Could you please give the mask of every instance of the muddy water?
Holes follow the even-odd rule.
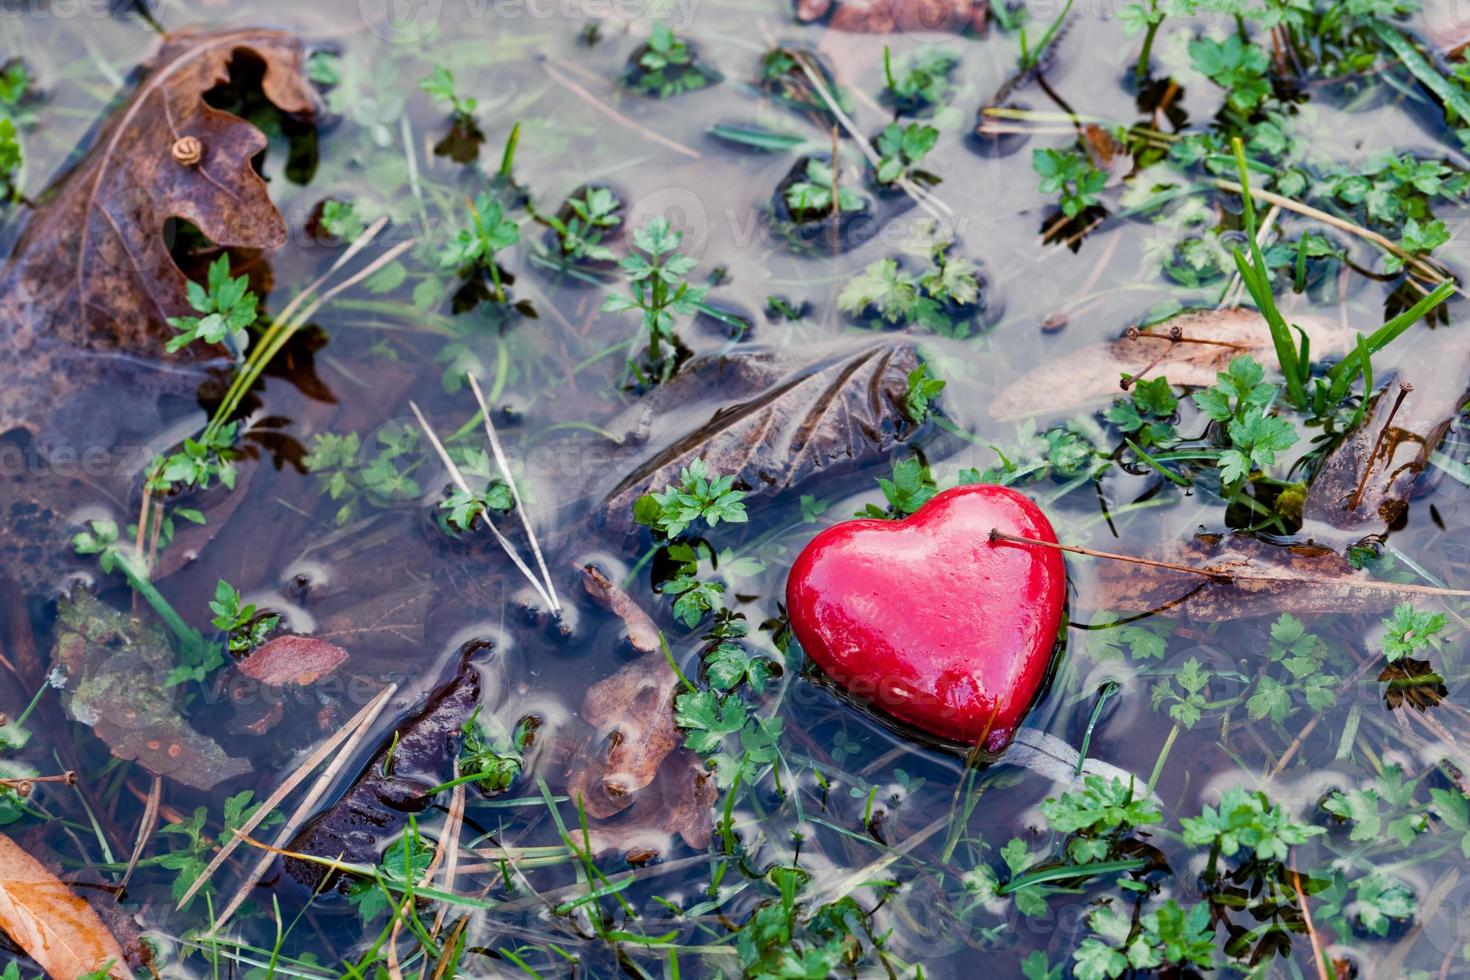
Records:
[[[250,6],[168,3],[156,10],[162,26],[282,25],[342,59],[314,148],[275,130],[261,167],[293,234],[285,248],[255,260],[271,274],[266,306],[277,311],[335,257],[304,231],[322,198],[353,199],[393,220],[387,239],[438,242],[497,165],[512,124],[522,124],[513,172],[543,212],[588,182],[615,187],[635,217],[665,213],[682,231],[701,278],[720,270],[710,301],[752,324],[738,336],[708,318],[680,330],[693,356],[760,347],[793,353],[865,335],[836,311],[835,294],[864,265],[897,252],[926,214],[886,201],[864,244],[838,255],[796,254],[762,216],[798,153],[829,152],[831,133],[762,97],[755,85],[759,56],[775,42],[809,45],[832,67],[860,130],[876,133],[890,116],[877,102],[885,44],[897,63],[940,44],[961,56],[951,103],[934,117],[943,135],[925,167],[945,178],[935,189],[963,255],[982,265],[995,325],[966,338],[921,337],[945,389],[949,430],[927,427],[914,444],[941,478],[995,461],[990,445],[1014,443],[1018,427],[986,411],[998,388],[1051,357],[1105,339],[1175,303],[1216,303],[1224,280],[1190,293],[1169,282],[1148,259],[1168,233],[1144,218],[1115,215],[1072,246],[1041,241],[1056,205],[1038,193],[1029,149],[1071,143],[1070,131],[1019,138],[990,153],[968,138],[976,109],[1014,73],[1016,36],[844,35],[794,24],[780,3],[694,0],[634,10],[589,3],[288,4],[271,1]],[[654,613],[686,669],[696,663],[699,641],[671,618],[642,553],[589,527],[587,503],[661,446],[607,441],[624,423],[634,397],[621,386],[634,321],[596,312],[605,289],[536,267],[525,244],[502,259],[536,319],[452,313],[447,298],[416,303],[426,264],[412,261],[408,280],[354,293],[316,316],[313,338],[261,387],[236,510],[215,494],[198,502],[219,531],[158,588],[202,627],[216,580],[352,653],[338,686],[292,702],[268,736],[235,741],[260,707],[194,691],[199,728],[249,750],[256,772],[207,794],[164,783],[162,818],[173,821],[248,787],[266,795],[308,748],[390,682],[400,687],[346,773],[367,762],[376,742],[453,675],[462,645],[477,640],[485,710],[507,722],[531,713],[543,723],[513,801],[471,806],[465,836],[523,848],[559,842],[537,782],[558,793],[584,689],[626,662],[619,624],[580,595],[577,568],[591,557],[629,578],[631,595]],[[606,902],[607,927],[654,936],[672,932],[693,975],[737,971],[728,932],[771,894],[751,882],[763,869],[800,859],[813,901],[854,893],[898,966],[922,962],[927,976],[970,976],[978,955],[1008,976],[1036,949],[1062,963],[1086,932],[1087,889],[1055,897],[1045,917],[968,901],[959,879],[1014,835],[1039,848],[1047,834],[1034,805],[1057,790],[1048,778],[1004,765],[973,781],[954,754],[914,743],[803,677],[795,650],[762,707],[784,719],[779,766],[739,796],[731,815],[747,853],[711,886],[718,864],[675,842],[623,897],[639,916]],[[1268,619],[1206,624],[1175,617],[1164,660],[1144,664],[1110,655],[1111,633],[1075,600],[1065,659],[1029,724],[1077,746],[1093,720],[1089,754],[1148,780],[1166,743],[1172,745],[1156,786],[1171,828],[1224,785],[1255,785],[1308,720],[1299,713],[1277,728],[1217,710],[1180,733],[1149,697],[1160,667],[1193,657],[1218,673],[1209,699],[1224,703],[1250,682],[1266,647]],[[429,456],[411,473],[414,487],[382,498],[345,522],[301,460],[318,433],[358,433],[365,448],[412,425],[410,398],[448,432],[470,420],[474,403],[458,376],[467,367],[485,379],[562,595],[573,598],[566,634],[536,618],[535,602],[490,539],[449,541],[432,520],[445,477]],[[0,15],[0,51],[25,59],[47,95],[27,145],[26,192],[37,195],[119,97],[159,40],[141,17],[38,2]],[[518,885],[490,882],[489,898],[505,907],[473,916],[467,972],[508,969],[507,949],[541,973],[566,970],[552,943],[573,953],[589,975],[665,970],[667,952],[595,939],[584,909],[552,916],[526,890],[576,897],[576,865],[566,860],[524,870]],[[116,883],[152,782],[50,710],[40,736],[77,754],[86,791],[40,790],[37,805],[69,822],[27,832],[81,882]],[[1116,470],[1097,488],[1048,482],[1032,487],[1067,541],[1137,554],[1226,522],[1219,503]],[[1329,710],[1273,793],[1304,816],[1327,789],[1363,785],[1386,760],[1434,780],[1433,757],[1406,748],[1375,684],[1359,684]],[[1135,45],[1098,4],[1078,5],[1041,85],[1024,85],[1015,103],[1127,123],[1144,120],[1129,81]],[[1459,161],[1432,108],[1382,86],[1360,100],[1324,88],[1302,106],[1294,128],[1321,161],[1350,166],[1385,148]],[[789,558],[813,532],[790,495],[709,537],[745,561],[728,577],[733,606],[755,625],[776,618]],[[1470,496],[1440,469],[1430,471],[1391,547],[1432,577],[1463,586]],[[660,102],[615,87],[653,12],[670,20],[725,77],[716,87]],[[172,911],[169,870],[146,861],[128,884],[125,911],[174,958],[207,918],[202,905]],[[330,964],[362,952],[377,936],[340,897],[325,897],[292,929],[284,951]],[[434,155],[447,117],[416,85],[435,63],[451,68],[486,137],[476,168]],[[1406,937],[1341,936],[1341,952],[1372,973],[1380,961],[1436,972],[1460,939],[1438,919]],[[1287,316],[1314,311],[1369,331],[1382,321],[1388,287],[1350,274],[1326,294],[1283,295]],[[877,502],[888,462],[801,490],[827,501],[819,525]],[[802,150],[770,154],[732,148],[707,135],[711,124],[760,124],[805,138]],[[6,636],[33,633],[45,658],[61,577],[7,613]],[[1148,879],[1183,901],[1199,891],[1189,851],[1168,835],[1153,837],[1162,862]],[[1394,870],[1423,899],[1445,883],[1455,852],[1393,858]],[[1369,651],[1381,630],[1376,617],[1343,615],[1310,624],[1345,650]],[[1202,126],[1221,105],[1217,89],[1195,75],[1175,107]],[[1302,869],[1375,853],[1335,837],[1301,849]],[[1420,328],[1373,366],[1385,378],[1399,361],[1432,355],[1439,338]],[[120,436],[143,443],[199,417],[195,405],[166,403],[160,427]],[[970,819],[952,836],[944,824],[960,789],[981,791]],[[1311,975],[1310,948],[1300,937],[1272,970]],[[87,513],[131,521],[137,498],[88,501]],[[274,926],[261,915],[242,923],[245,942],[269,949]],[[77,562],[76,571],[122,607],[127,590]],[[811,312],[795,323],[765,314],[769,295]],[[272,874],[288,920],[308,896]],[[1456,650],[1443,663],[1453,702],[1464,689]],[[1338,752],[1348,718],[1364,732],[1362,751]],[[723,406],[715,390],[686,410],[693,420]],[[1449,31],[1456,12],[1441,3],[1423,23]],[[1086,594],[1094,568],[1074,562],[1074,592]],[[1158,57],[1172,67],[1189,58],[1167,42]],[[720,898],[690,919],[668,911]],[[1285,214],[1277,227],[1292,235],[1309,226]],[[1452,270],[1463,264],[1455,242],[1441,253]],[[1101,685],[1121,685],[1093,717]],[[865,881],[897,883],[884,902]],[[434,808],[420,818],[431,833],[445,815]],[[82,801],[102,814],[95,835]],[[169,973],[204,970],[197,956]],[[751,642],[774,652],[769,631]]]

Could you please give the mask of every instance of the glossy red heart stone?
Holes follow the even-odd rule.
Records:
[[[1062,555],[1053,548],[991,540],[991,530],[1055,543],[1055,533],[1041,510],[1025,496],[1005,487],[971,484],[944,491],[904,521],[856,520],[834,526],[817,535],[796,559],[787,582],[788,613],[795,634],[809,658],[848,692],[889,715],[934,736],[998,751],[1010,740],[1046,678],[1063,611],[1066,576]]]

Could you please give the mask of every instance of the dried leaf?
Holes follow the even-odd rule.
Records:
[[[1385,685],[1384,702],[1391,711],[1406,705],[1423,712],[1442,703],[1449,693],[1442,676],[1436,672],[1428,661],[1411,658],[1405,658],[1398,662],[1386,665],[1376,679]]]
[[[882,34],[902,32],[925,32],[962,33],[968,29],[981,34],[986,28],[990,11],[990,0],[796,0],[796,17],[799,22],[808,23],[826,18],[828,27],[841,32]]]
[[[621,588],[609,579],[603,570],[592,564],[583,566],[582,584],[585,590],[596,603],[622,620],[626,629],[629,643],[637,652],[645,654],[660,651],[660,632],[650,616]]]
[[[1167,377],[1172,384],[1190,387],[1209,387],[1234,356],[1247,353],[1266,364],[1274,364],[1274,349],[1266,321],[1254,310],[1235,308],[1181,314],[1140,332],[1058,356],[1019,378],[999,394],[989,409],[994,418],[1011,419],[1041,414],[1064,413],[1098,402],[1121,398],[1120,377],[1136,374],[1162,356],[1147,374],[1151,377]],[[1302,318],[1296,321],[1309,337],[1314,358],[1345,354],[1355,343],[1355,333],[1332,322],[1316,318]],[[1170,331],[1177,326],[1184,341],[1171,342]]]
[[[403,827],[409,814],[423,811],[435,798],[428,791],[450,779],[462,728],[480,699],[481,681],[478,670],[466,659],[451,682],[436,691],[422,710],[401,724],[384,741],[357,779],[338,801],[314,819],[288,844],[287,851],[357,863],[375,864],[382,849]],[[286,868],[293,878],[315,888],[325,873],[318,864],[287,858]]]
[[[1311,545],[1276,545],[1241,533],[1227,537],[1200,535],[1160,556],[1144,556],[1216,573],[1219,577],[1109,560],[1099,561],[1094,588],[1082,592],[1083,605],[1094,610],[1121,613],[1178,612],[1198,622],[1221,622],[1290,613],[1300,615],[1379,612],[1416,596],[1470,594],[1377,580],[1354,568],[1334,550]]]
[[[673,699],[680,682],[661,651],[645,654],[587,689],[582,706],[582,717],[598,731],[578,752],[571,766],[566,794],[582,800],[589,817],[609,818],[633,805],[637,794],[654,782],[662,763],[682,741],[674,720]]]
[[[914,345],[904,340],[886,340],[856,348],[846,344],[800,361],[774,351],[744,352],[691,362],[674,380],[640,401],[622,427],[633,438],[646,438],[659,448],[608,492],[599,513],[609,531],[626,534],[633,530],[632,505],[639,495],[678,481],[680,469],[701,457],[713,472],[735,475],[737,485],[749,490],[751,499],[774,496],[815,475],[876,459],[896,442],[904,424],[902,409],[908,373],[918,365]],[[706,419],[690,429],[690,418]]]
[[[261,249],[284,243],[287,227],[250,160],[266,146],[266,136],[247,122],[206,105],[204,94],[229,79],[230,61],[242,50],[264,63],[263,93],[284,112],[312,113],[316,99],[303,71],[303,45],[294,35],[274,30],[244,29],[216,33],[182,32],[167,36],[160,52],[141,77],[130,99],[99,129],[86,156],[50,188],[23,231],[0,277],[0,333],[11,356],[0,374],[0,433],[19,427],[46,434],[84,429],[90,421],[69,393],[86,390],[127,391],[142,403],[189,380],[164,365],[164,345],[171,333],[165,318],[189,313],[185,276],[171,259],[161,235],[166,218],[185,218],[218,245]],[[191,161],[189,137],[200,143],[198,160]],[[154,370],[142,373],[137,357],[152,361]]]
[[[90,727],[118,758],[138,761],[147,771],[207,791],[221,782],[253,770],[250,761],[229,756],[215,741],[192,728],[181,715],[175,690],[161,685],[175,663],[174,653],[161,626],[147,627],[98,601],[92,594],[80,590],[59,602],[53,661],[68,673],[68,680],[61,700],[70,718]]]
[[[337,645],[313,636],[283,635],[272,639],[253,652],[238,664],[239,671],[246,676],[271,686],[308,685],[331,673],[348,660],[348,652]]]
[[[108,977],[133,978],[120,944],[107,929],[94,909],[9,837],[0,832],[0,928],[53,978],[77,978],[108,967]]]
[[[1464,404],[1470,369],[1462,349],[1448,347],[1403,360],[1399,378],[1410,385],[1407,391],[1392,383],[1376,399],[1366,420],[1329,455],[1310,485],[1304,508],[1304,518],[1363,535],[1384,533],[1404,515],[1414,483]]]
[[[136,481],[133,452],[120,450],[99,456],[99,449],[117,445],[120,431],[154,434],[164,426],[157,409],[160,393],[192,394],[203,374],[187,369],[204,351],[167,356],[163,346],[173,333],[164,318],[189,313],[184,275],[173,262],[161,234],[168,217],[185,218],[222,246],[265,249],[284,242],[286,228],[251,160],[267,143],[255,126],[205,105],[203,94],[228,77],[228,65],[238,52],[247,51],[266,65],[262,87],[274,104],[293,114],[312,112],[314,96],[302,70],[303,45],[290,34],[256,29],[210,34],[184,31],[169,36],[128,100],[97,128],[85,155],[41,195],[0,274],[0,343],[9,354],[0,369],[0,435],[7,435],[29,462],[20,478],[0,482],[0,568],[32,593],[49,594],[76,566],[67,543],[72,513],[125,494]],[[172,154],[176,141],[189,135],[203,146],[198,164],[180,164]],[[184,553],[182,549],[165,553],[165,567]]]

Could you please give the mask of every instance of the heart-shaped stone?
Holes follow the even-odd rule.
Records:
[[[791,625],[808,657],[849,693],[898,720],[940,738],[1000,750],[1010,740],[1046,678],[1062,617],[1066,584],[1065,565],[1057,549],[991,539],[991,530],[1055,543],[1055,533],[1041,510],[1025,496],[1000,486],[972,485],[948,489],[903,521],[857,520],[836,525],[815,536],[794,563],[786,586]]]

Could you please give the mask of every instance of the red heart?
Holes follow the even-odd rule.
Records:
[[[905,521],[857,520],[835,525],[816,536],[796,559],[786,584],[790,624],[808,656],[835,682],[887,714],[937,737],[970,744],[981,740],[993,752],[1007,745],[1047,675],[1063,612],[1066,572],[1060,552],[1046,547],[990,540],[991,530],[1055,543],[1055,533],[1041,510],[1022,494],[1000,486],[969,485],[942,492]]]

